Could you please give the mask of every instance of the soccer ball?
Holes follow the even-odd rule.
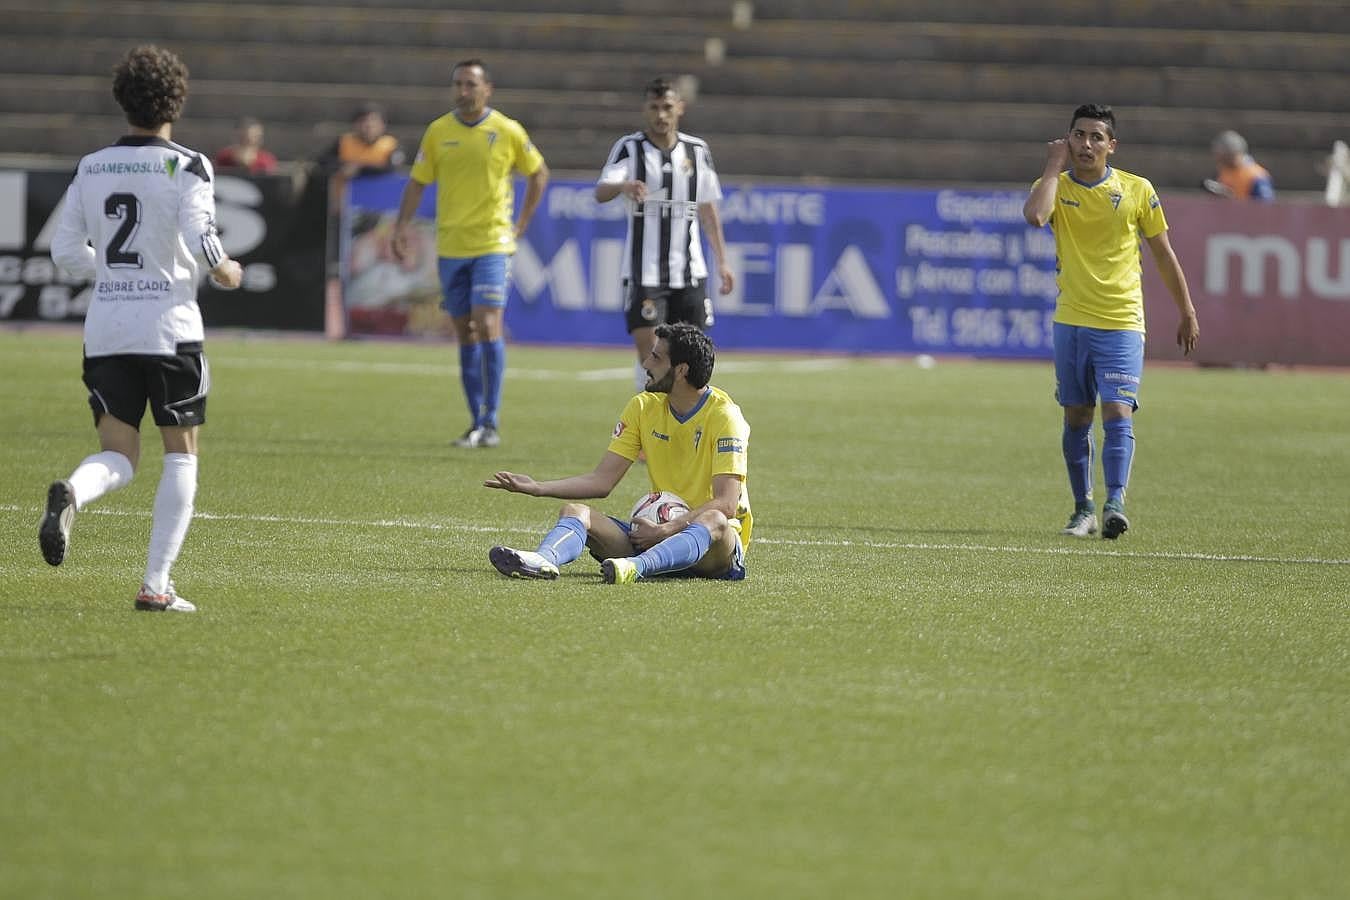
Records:
[[[635,503],[629,520],[645,519],[654,523],[663,524],[679,517],[689,510],[688,504],[676,494],[662,491],[645,494]]]

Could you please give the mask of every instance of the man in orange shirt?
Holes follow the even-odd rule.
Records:
[[[1249,153],[1246,140],[1237,131],[1227,130],[1216,136],[1211,145],[1217,168],[1217,178],[1205,180],[1205,188],[1215,194],[1235,199],[1270,202],[1275,199],[1273,181],[1269,172],[1255,161]]]
[[[374,103],[366,103],[359,107],[353,117],[351,130],[341,135],[319,160],[321,166],[327,172],[340,175],[348,179],[362,175],[388,172],[406,160],[397,138],[388,133],[382,109]]]

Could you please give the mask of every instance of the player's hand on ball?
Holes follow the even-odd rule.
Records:
[[[242,284],[242,267],[235,259],[226,259],[210,271],[208,278],[213,287],[223,290],[235,290]]]
[[[529,476],[504,471],[496,473],[484,482],[484,487],[532,495],[537,495],[537,482]]]
[[[638,518],[631,521],[630,538],[635,547],[640,550],[645,550],[665,539],[667,536],[665,527],[647,519]]]

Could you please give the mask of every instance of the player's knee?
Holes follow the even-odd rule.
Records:
[[[589,530],[591,522],[591,509],[587,504],[569,502],[564,504],[561,508],[559,514],[559,518],[577,518]]]
[[[723,537],[729,527],[729,520],[720,510],[710,509],[698,514],[693,521],[707,528],[713,540],[718,542]]]

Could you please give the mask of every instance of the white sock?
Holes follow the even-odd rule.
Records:
[[[134,468],[127,456],[115,451],[103,451],[84,459],[68,479],[74,490],[76,508],[80,509],[107,493],[129,484],[134,475]]]
[[[177,453],[165,453],[162,476],[156,493],[147,566],[144,583],[154,593],[164,593],[167,587],[170,570],[176,559],[186,536],[192,515],[197,484],[197,458],[195,454]]]
[[[636,391],[640,393],[646,390],[646,386],[648,379],[648,375],[640,362],[636,362],[634,374]]]

